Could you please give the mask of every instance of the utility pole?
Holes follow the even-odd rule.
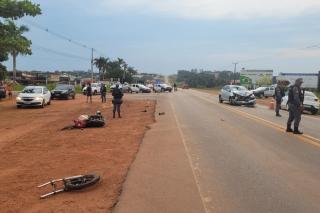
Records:
[[[93,83],[93,53],[94,49],[92,47],[91,61],[91,83]]]
[[[235,80],[236,76],[236,71],[238,62],[233,63],[234,65],[234,83],[233,83],[235,86],[236,82],[236,78]]]

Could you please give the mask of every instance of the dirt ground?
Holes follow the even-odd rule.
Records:
[[[122,107],[123,119],[112,119],[110,96],[107,104],[102,105],[98,97],[94,97],[94,104],[87,104],[81,94],[75,100],[63,101],[53,101],[51,105],[41,109],[15,109],[14,100],[0,101],[0,204],[1,212],[110,212],[117,199],[129,168],[135,157],[148,126],[154,122],[155,103],[151,101],[141,101],[125,100]],[[95,173],[101,176],[100,182],[94,186],[83,191],[75,192],[65,192],[46,199],[39,200],[39,194],[46,192],[46,190],[40,190],[35,186],[53,179],[82,174]],[[60,131],[64,126],[72,124],[72,120],[76,118],[81,114],[92,114],[97,110],[101,110],[103,115],[107,118],[107,126],[103,128]]]

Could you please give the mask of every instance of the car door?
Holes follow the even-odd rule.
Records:
[[[222,91],[222,99],[226,101],[230,100],[229,99],[229,93],[230,87],[229,86],[225,86]]]
[[[48,103],[50,101],[51,95],[49,91],[45,86],[43,89],[43,94],[45,102],[46,103]]]

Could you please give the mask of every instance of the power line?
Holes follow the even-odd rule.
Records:
[[[60,33],[55,32],[46,27],[44,27],[36,23],[29,20],[23,19],[21,21],[36,28],[48,33],[56,37],[66,41],[74,44],[78,46],[86,49],[91,50],[93,49],[94,51],[95,52],[101,55],[105,55],[103,53],[99,51],[95,48],[91,47],[90,46],[80,42],[76,41],[71,38],[64,35]]]
[[[76,55],[63,52],[55,50],[45,47],[37,45],[32,44],[33,47],[39,50],[47,52],[61,56],[67,57],[80,60],[87,61],[91,59],[80,56]]]

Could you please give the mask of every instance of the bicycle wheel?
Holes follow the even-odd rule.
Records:
[[[92,186],[100,180],[100,176],[93,174],[89,174],[87,175],[83,175],[82,177],[70,179],[68,180],[64,180],[65,189],[63,190],[68,191],[80,190],[86,187]]]

